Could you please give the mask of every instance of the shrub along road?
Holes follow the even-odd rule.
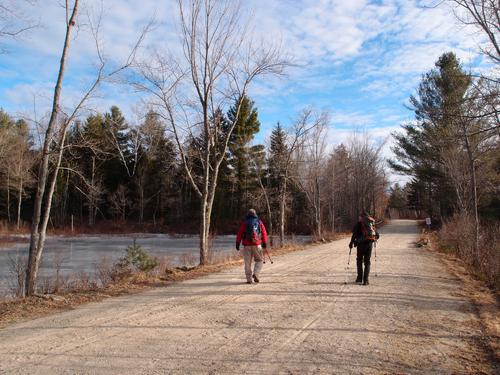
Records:
[[[482,325],[475,306],[464,294],[462,282],[450,273],[435,253],[413,246],[419,233],[414,221],[394,221],[383,228],[377,250],[377,277],[372,256],[372,273],[370,286],[355,285],[355,255],[351,259],[351,269],[348,285],[344,284],[348,250],[347,239],[276,257],[273,265],[266,263],[259,284],[246,285],[242,267],[134,295],[115,298],[0,330],[0,373],[17,374],[163,374],[167,373],[204,374],[227,374],[384,373],[437,374],[466,373],[494,373],[499,370],[483,336]]]

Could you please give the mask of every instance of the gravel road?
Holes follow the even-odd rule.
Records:
[[[164,288],[159,288],[136,295],[114,298],[0,330],[0,373],[13,374],[330,374],[443,374],[494,373],[498,370],[481,343],[481,325],[474,306],[463,294],[461,282],[450,274],[434,253],[414,247],[418,230],[414,221],[398,220],[384,227],[377,249],[377,264],[372,260],[373,273],[370,286],[355,285],[355,256],[351,260],[349,283],[344,285],[349,240],[342,240],[277,257],[272,265],[266,262],[259,284],[246,285],[242,267]]]

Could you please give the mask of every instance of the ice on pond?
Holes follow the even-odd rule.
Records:
[[[78,274],[82,272],[93,275],[98,264],[104,261],[112,264],[125,254],[126,248],[135,242],[151,255],[160,258],[167,256],[173,266],[183,265],[183,261],[187,258],[198,259],[199,253],[199,237],[194,235],[143,234],[139,233],[127,235],[89,235],[73,237],[59,236],[51,236],[47,238],[39,273],[40,277],[51,276],[55,274],[56,264],[59,264],[60,273],[65,276]],[[15,278],[12,272],[12,260],[18,259],[27,257],[29,244],[25,242],[15,244],[7,248],[0,249],[0,296],[9,293],[9,285]],[[231,235],[215,236],[211,244],[211,248],[214,254],[229,254],[235,252],[235,236]],[[309,240],[310,236],[295,236],[294,241],[301,243]]]

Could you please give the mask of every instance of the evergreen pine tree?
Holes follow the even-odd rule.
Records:
[[[457,196],[453,188],[445,167],[445,157],[456,152],[458,146],[453,136],[456,132],[456,120],[462,113],[462,107],[467,90],[471,82],[470,76],[463,71],[459,61],[454,54],[450,52],[442,55],[436,63],[436,67],[424,76],[419,86],[417,96],[411,96],[410,100],[415,113],[415,122],[408,124],[402,125],[403,132],[394,134],[396,145],[393,149],[397,159],[388,161],[395,171],[413,175],[415,186],[426,190],[420,192],[420,196],[426,196],[425,207],[429,214],[437,214],[442,217],[451,215],[456,205]]]
[[[255,170],[254,161],[259,160],[259,155],[262,151],[264,147],[257,147],[249,145],[260,128],[257,109],[253,107],[255,103],[246,96],[241,101],[240,112],[234,129],[229,140],[228,151],[228,163],[232,171],[235,195],[234,214],[237,218],[247,211],[249,205],[255,205],[253,198],[259,188],[256,171]],[[237,105],[239,98],[227,113],[228,123],[233,123],[237,115]]]

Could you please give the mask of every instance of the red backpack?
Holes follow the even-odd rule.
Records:
[[[376,238],[375,219],[369,216],[364,216],[360,222],[362,236],[359,240],[359,242],[370,241],[376,241],[377,237]]]

